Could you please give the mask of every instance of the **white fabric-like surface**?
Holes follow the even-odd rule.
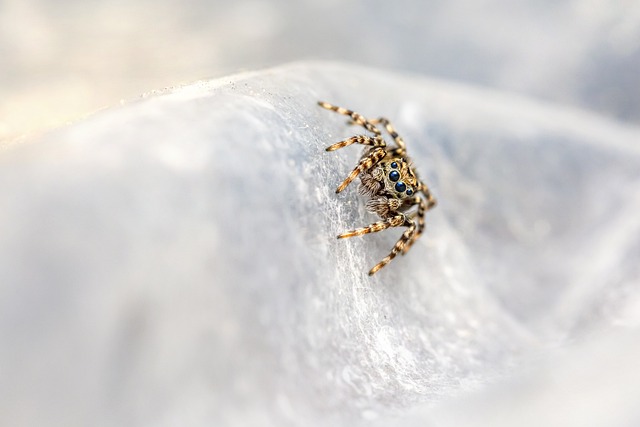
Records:
[[[366,425],[374,419],[385,425],[403,425],[411,419],[446,425],[490,425],[477,418],[449,421],[462,408],[499,412],[510,398],[524,406],[522,422],[536,420],[531,414],[549,409],[538,397],[555,390],[534,380],[575,364],[610,373],[598,365],[596,338],[615,354],[638,357],[640,349],[615,329],[636,330],[638,323],[640,168],[639,129],[584,113],[472,87],[331,63],[303,63],[196,84],[102,113],[36,141],[4,152],[0,160],[0,260],[0,376],[0,411],[8,425]],[[387,253],[401,233],[397,230],[341,241],[334,239],[340,232],[374,222],[353,185],[337,196],[333,191],[357,161],[361,149],[352,147],[328,154],[324,147],[362,130],[346,126],[346,118],[316,106],[317,99],[354,109],[368,117],[387,116],[405,139],[416,166],[440,202],[427,216],[427,232],[411,250],[370,279],[365,273]],[[608,389],[635,390],[634,377],[611,373],[617,385]],[[633,406],[617,401],[610,409],[633,418]],[[479,393],[470,406],[454,397],[471,389]],[[549,351],[578,339],[585,348]],[[570,390],[575,378],[564,374],[558,380]],[[525,375],[518,395],[510,378]]]

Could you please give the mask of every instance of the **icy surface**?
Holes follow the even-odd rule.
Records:
[[[568,416],[581,404],[631,420],[638,412],[632,400],[600,398],[616,389],[638,395],[638,375],[625,375],[640,355],[638,344],[640,253],[640,130],[589,114],[477,88],[338,64],[303,63],[196,84],[102,113],[36,141],[5,151],[0,158],[0,412],[6,425],[227,425],[231,426],[398,425],[588,425]],[[411,250],[370,279],[365,273],[391,249],[401,230],[338,241],[335,235],[374,221],[353,185],[337,196],[333,191],[357,161],[361,149],[352,147],[328,154],[324,147],[361,131],[347,126],[345,118],[316,106],[319,99],[357,110],[368,117],[389,116],[403,137],[423,179],[430,185],[440,204],[427,214],[427,232]],[[596,371],[593,384],[583,378]],[[549,416],[536,424],[536,414]]]

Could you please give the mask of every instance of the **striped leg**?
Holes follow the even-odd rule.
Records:
[[[416,224],[411,220],[407,220],[404,225],[408,225],[408,228],[394,246],[389,254],[369,271],[370,276],[374,274],[389,263],[389,262],[395,258],[398,253],[403,251],[404,246],[411,240],[416,230]]]
[[[366,227],[360,228],[346,232],[338,236],[338,239],[347,238],[356,236],[360,236],[365,234],[382,231],[388,228],[401,226],[406,222],[406,218],[404,214],[399,214],[385,220],[374,223]]]
[[[426,197],[427,201],[427,205],[426,210],[428,210],[436,206],[437,202],[435,198],[431,193],[428,187],[423,182],[419,182],[419,186],[418,191],[422,193]]]
[[[326,151],[334,151],[339,149],[350,145],[355,143],[369,146],[378,147],[385,147],[386,145],[384,139],[380,136],[372,137],[361,135],[357,135],[344,140],[334,144],[327,148],[326,147]]]
[[[402,249],[402,255],[406,254],[416,240],[420,237],[423,232],[425,225],[425,218],[426,204],[423,198],[416,197],[415,199],[418,204],[418,208],[416,217],[418,222],[416,232],[412,235],[410,239]]]
[[[402,255],[406,254],[416,240],[420,237],[424,230],[425,226],[425,212],[430,209],[436,205],[436,201],[424,184],[420,183],[421,191],[427,195],[427,199],[416,196],[415,201],[418,205],[418,209],[416,217],[418,221],[418,224],[416,232],[410,241],[409,240],[403,249]]]
[[[368,170],[375,165],[382,159],[386,156],[385,148],[377,147],[372,150],[367,156],[361,159],[359,163],[349,175],[338,187],[335,193],[339,193],[345,189],[358,175],[364,171]]]
[[[325,102],[319,101],[318,104],[322,107],[326,109],[331,110],[343,115],[349,116],[354,123],[363,126],[367,130],[377,135],[381,135],[380,130],[376,128],[374,124],[373,124],[360,114],[350,110],[330,104]]]
[[[405,150],[405,144],[402,138],[398,134],[395,129],[391,124],[388,119],[384,118],[385,117],[381,117],[377,119],[371,120],[369,121],[373,124],[383,124],[386,130],[393,139],[399,149]]]

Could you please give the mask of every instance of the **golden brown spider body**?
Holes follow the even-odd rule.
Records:
[[[325,150],[332,151],[357,143],[366,146],[358,164],[343,182],[337,187],[336,194],[345,189],[356,177],[360,177],[359,192],[370,199],[366,202],[367,210],[378,215],[382,219],[366,227],[355,229],[339,235],[339,239],[381,231],[393,227],[408,227],[387,256],[368,272],[372,275],[389,263],[398,253],[405,254],[422,233],[425,225],[424,213],[436,205],[436,201],[427,187],[419,178],[407,156],[404,142],[387,119],[381,118],[370,120],[353,111],[324,102],[319,102],[320,106],[351,118],[351,124],[362,126],[373,135],[357,135],[331,145]],[[395,146],[388,146],[376,124],[381,124],[393,139]],[[411,209],[417,206],[416,210]]]

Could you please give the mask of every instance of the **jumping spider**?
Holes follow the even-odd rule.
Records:
[[[366,204],[367,210],[380,216],[382,220],[363,228],[358,228],[339,235],[338,239],[362,235],[381,231],[391,227],[408,227],[386,257],[369,271],[369,275],[373,275],[395,258],[398,253],[404,255],[423,232],[425,224],[424,218],[425,212],[436,205],[436,201],[425,184],[419,179],[410,160],[407,156],[404,142],[386,118],[369,120],[356,112],[324,102],[317,102],[321,107],[351,117],[350,124],[361,125],[374,136],[357,135],[336,143],[328,147],[325,151],[333,151],[356,143],[366,146],[358,164],[344,181],[338,186],[336,193],[343,191],[356,177],[360,176],[359,190],[361,194],[370,198]],[[389,147],[376,126],[381,123],[393,139],[396,147]],[[417,211],[407,212],[417,204]]]

